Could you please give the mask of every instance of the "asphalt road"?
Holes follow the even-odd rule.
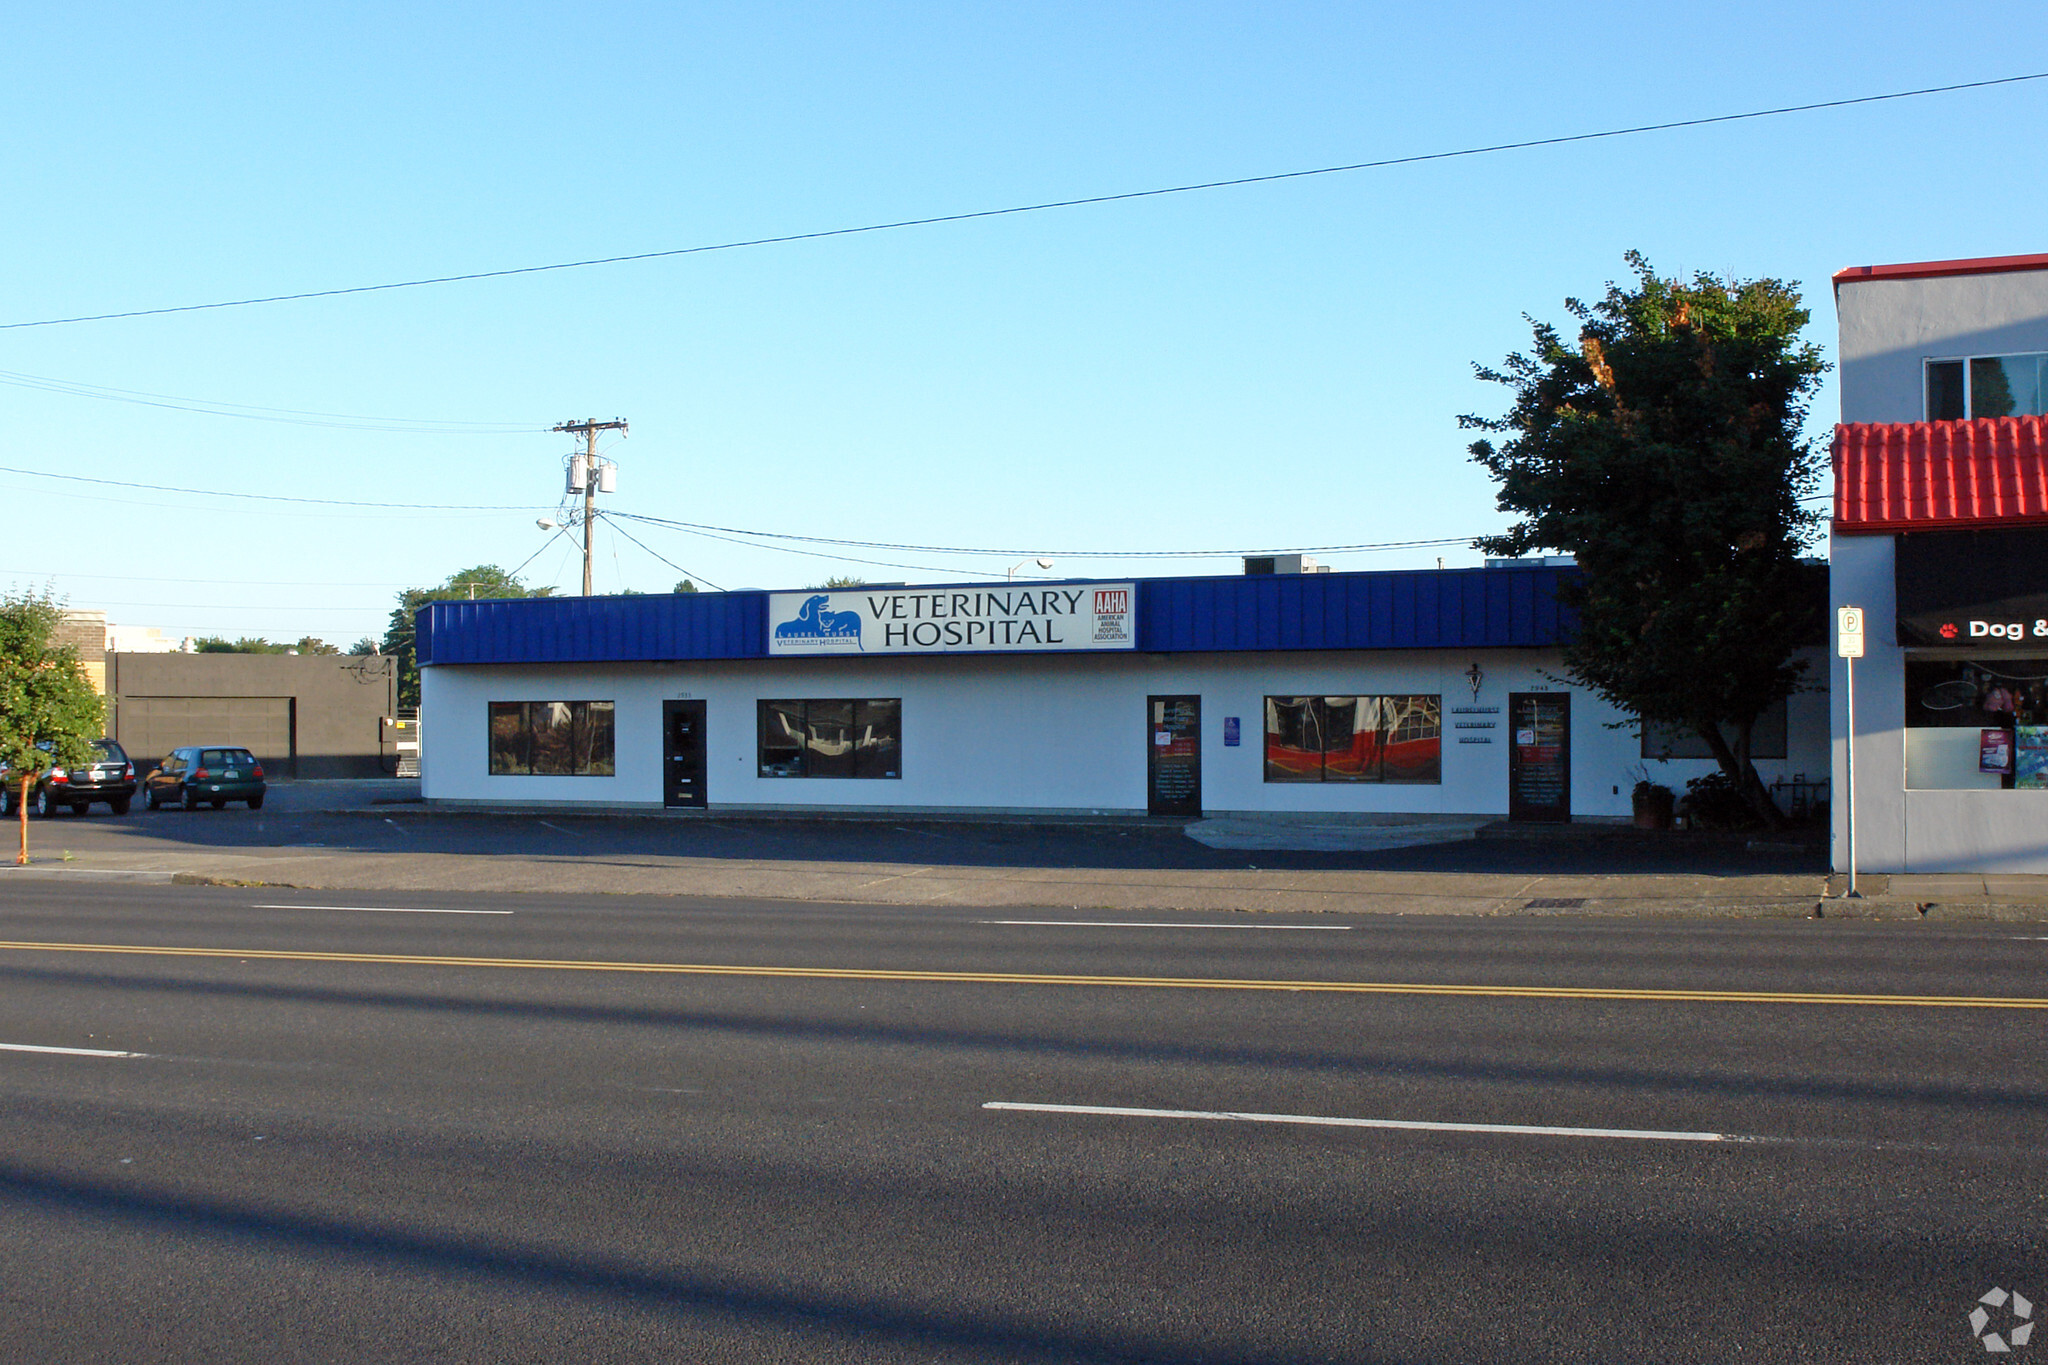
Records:
[[[33,1361],[1613,1361],[1968,1360],[1985,1355],[1966,1318],[1993,1285],[2048,1304],[2047,944],[2035,926],[1160,916],[1101,926],[1074,914],[615,898],[409,896],[16,882],[0,901],[0,1355]]]

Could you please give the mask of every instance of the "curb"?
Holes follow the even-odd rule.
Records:
[[[86,868],[59,866],[32,866],[7,866],[0,869],[0,880],[10,877],[24,879],[75,879],[117,881],[130,884],[170,884],[187,874],[166,871]]]

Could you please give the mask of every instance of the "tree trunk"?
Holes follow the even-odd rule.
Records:
[[[1734,784],[1745,802],[1770,831],[1785,829],[1789,822],[1761,780],[1749,758],[1750,732],[1754,722],[1753,718],[1739,726],[1737,739],[1740,751],[1729,745],[1717,726],[1700,727],[1698,732],[1708,745],[1722,771]]]
[[[28,810],[29,792],[32,779],[31,775],[24,773],[21,778],[17,807],[20,825],[20,836],[17,866],[29,864],[28,837]]]

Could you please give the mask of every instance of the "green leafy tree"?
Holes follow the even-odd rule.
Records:
[[[198,637],[195,643],[195,653],[282,654],[292,647],[284,644],[275,644],[262,637],[242,637],[232,640],[215,636]]]
[[[692,580],[685,578],[677,583],[671,591],[675,594],[696,594],[699,590]]]
[[[17,864],[29,862],[27,813],[30,795],[40,775],[51,766],[79,766],[91,761],[94,741],[104,733],[104,704],[87,679],[74,647],[56,644],[57,631],[64,618],[63,604],[53,594],[30,591],[0,594],[0,764],[4,764],[21,824]]]
[[[348,648],[347,654],[353,657],[373,656],[381,652],[380,641],[370,637],[362,637]]]
[[[1626,257],[1636,277],[1592,305],[1566,300],[1580,332],[1574,347],[1551,325],[1533,320],[1534,348],[1478,375],[1508,388],[1514,401],[1505,417],[1461,417],[1461,426],[1490,433],[1470,450],[1498,483],[1497,505],[1522,519],[1507,532],[1477,542],[1488,553],[1515,555],[1546,547],[1575,554],[1582,574],[1565,592],[1579,624],[1562,657],[1570,677],[1644,720],[1678,725],[1700,736],[1757,817],[1774,828],[1785,822],[1750,761],[1752,727],[1767,706],[1801,688],[1804,664],[1791,656],[1824,633],[1825,583],[1799,556],[1820,521],[1801,501],[1818,483],[1821,454],[1801,433],[1812,395],[1827,367],[1817,346],[1800,338],[1810,318],[1795,287],[1779,280],[1660,279],[1639,253]]]
[[[828,578],[823,584],[814,586],[811,590],[851,590],[867,586],[867,580],[855,577],[835,576]]]
[[[528,588],[511,574],[492,564],[459,571],[438,587],[408,589],[398,594],[397,604],[391,614],[381,652],[397,657],[399,707],[419,706],[420,684],[414,636],[416,611],[431,601],[540,597],[552,595],[552,587]]]
[[[294,647],[301,656],[334,656],[342,653],[338,648],[316,637],[307,636],[300,639]]]

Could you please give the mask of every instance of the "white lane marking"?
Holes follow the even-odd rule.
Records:
[[[1433,1122],[1244,1112],[1174,1110],[1141,1108],[1001,1102],[987,1102],[982,1109],[1112,1117],[1165,1118],[1417,1131],[1700,1142],[1719,1142],[1736,1140],[1722,1133],[1499,1124]]]
[[[991,925],[1069,927],[1122,927],[1192,929],[1347,931],[1354,929],[1351,925],[1181,923],[1137,921],[992,920],[981,920],[976,923]]]
[[[149,1055],[135,1052],[10,1043],[0,1043],[0,1051],[106,1058],[137,1058]]]
[[[535,821],[540,825],[573,838],[583,838],[584,836],[577,832],[568,830],[544,820]]]
[[[346,911],[354,912],[508,916],[517,913],[509,910],[489,910],[407,907],[381,907],[333,905],[282,904],[253,904],[248,908],[263,909]]]

